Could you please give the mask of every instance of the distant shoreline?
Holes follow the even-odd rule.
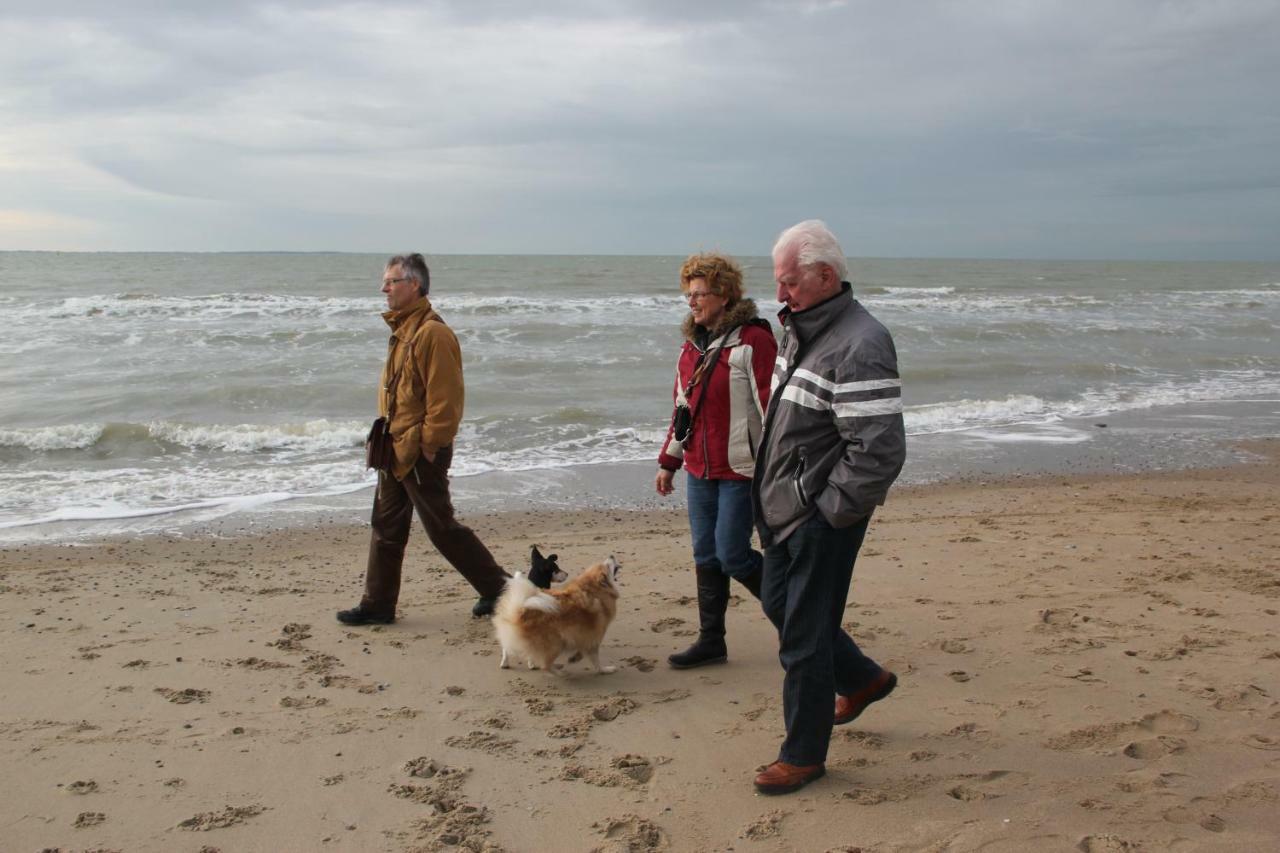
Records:
[[[494,520],[517,517],[527,513],[660,512],[686,513],[683,475],[676,476],[676,493],[663,500],[652,491],[653,462],[625,462],[519,472],[492,472],[453,479],[454,504],[462,518]],[[15,534],[9,539],[0,538],[0,549],[63,544],[88,545],[155,537],[190,539],[234,537],[295,531],[302,528],[365,528],[372,485],[342,495],[336,506],[332,496],[324,506],[307,506],[321,500],[314,497],[298,497],[275,503],[265,516],[237,510],[202,520],[198,511],[162,511],[135,519],[105,519],[101,522],[56,522],[0,530]],[[1027,485],[1051,481],[1063,483],[1203,471],[1261,464],[1280,453],[1280,438],[1230,441],[1223,444],[1218,463],[1182,459],[1178,465],[1152,465],[1119,471],[1085,461],[1080,464],[1019,468],[1011,461],[988,470],[958,472],[944,478],[916,483],[900,481],[890,493],[890,502],[895,495],[985,485]],[[536,481],[544,497],[521,505],[518,493]],[[106,526],[124,522],[128,529],[93,531]],[[33,534],[22,538],[23,529]]]

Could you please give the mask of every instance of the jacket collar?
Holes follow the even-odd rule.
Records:
[[[712,328],[708,329],[696,324],[691,313],[687,315],[682,324],[682,332],[686,340],[693,343],[701,349],[705,349],[710,343],[732,329],[758,317],[757,307],[753,300],[744,298],[730,306],[723,312],[718,323]]]
[[[796,312],[787,307],[782,309],[778,315],[781,324],[792,331],[799,341],[804,342],[812,340],[817,336],[853,303],[851,284],[846,281],[842,283],[840,291],[822,302],[810,308]]]
[[[420,296],[416,301],[401,309],[383,312],[382,317],[392,331],[395,338],[410,337],[424,323],[431,319],[438,317],[426,296]]]

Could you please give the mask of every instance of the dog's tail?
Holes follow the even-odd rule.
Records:
[[[539,610],[549,613],[557,613],[559,608],[555,598],[542,591],[520,573],[516,573],[507,583],[495,608],[495,618],[513,622],[517,620],[522,610],[528,609]]]

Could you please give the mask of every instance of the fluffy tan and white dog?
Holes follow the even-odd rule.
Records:
[[[590,567],[558,589],[541,590],[520,574],[516,574],[507,584],[496,606],[493,622],[502,651],[501,668],[508,668],[509,656],[524,657],[532,668],[537,666],[561,676],[567,673],[555,662],[562,653],[579,653],[587,658],[597,673],[613,673],[617,667],[600,665],[599,649],[606,632],[616,613],[618,596],[617,579],[621,566],[611,555],[607,560]]]

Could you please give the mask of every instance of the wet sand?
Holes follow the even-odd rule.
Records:
[[[500,670],[490,623],[468,616],[474,594],[414,529],[397,624],[349,630],[332,616],[358,599],[368,530],[334,523],[276,533],[0,548],[0,643],[4,644],[0,834],[4,850],[241,851],[493,850],[1254,851],[1280,847],[1280,442],[1253,445],[1268,461],[1214,470],[969,482],[897,491],[874,521],[856,571],[845,623],[866,650],[901,676],[898,691],[833,736],[827,777],[790,797],[762,798],[750,786],[753,770],[775,757],[782,727],[775,635],[753,600],[736,598],[729,617],[729,664],[677,673],[664,662],[697,631],[683,510],[514,513],[465,517],[505,565],[518,569],[536,542],[573,572],[611,553],[623,561],[623,600],[601,658],[621,671],[597,677],[578,664],[568,680],[524,669]]]

